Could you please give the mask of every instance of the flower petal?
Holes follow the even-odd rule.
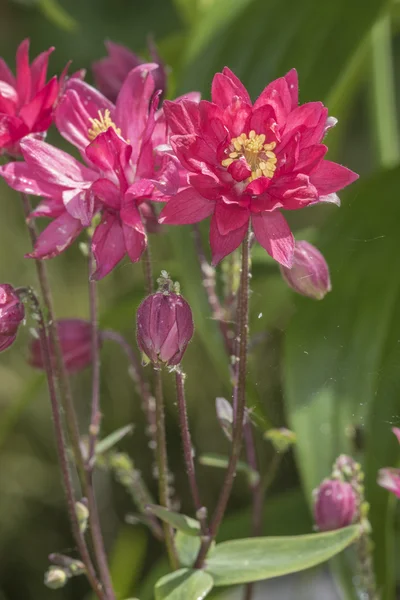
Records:
[[[251,176],[251,170],[248,165],[244,157],[241,158],[232,162],[228,167],[228,173],[232,176],[234,180],[239,182],[243,181]]]
[[[184,99],[180,101],[169,101],[165,100],[163,104],[163,108],[167,122],[172,134],[184,135],[185,134],[194,134],[199,131],[200,121],[199,107],[198,102],[191,101],[187,99]]]
[[[111,208],[119,211],[121,204],[121,193],[119,189],[113,182],[108,179],[104,178],[100,178],[92,184],[91,190],[96,197],[101,201]]]
[[[35,94],[39,91],[44,87],[46,81],[49,58],[55,48],[51,46],[49,49],[41,53],[33,60],[30,68],[31,72],[32,82],[32,93]]]
[[[0,81],[6,82],[8,84],[15,89],[16,85],[16,81],[14,76],[8,66],[4,60],[4,59],[0,58]]]
[[[130,226],[125,223],[122,224],[126,250],[132,262],[138,262],[146,248],[147,244],[147,238],[145,232],[138,229]],[[141,223],[140,217],[139,215],[140,225]]]
[[[294,247],[294,239],[288,224],[282,214],[278,210],[270,213],[258,213],[252,215],[252,224],[255,236],[257,240],[265,249],[271,257],[284,266],[291,268],[293,263]]]
[[[125,242],[121,224],[118,217],[106,211],[103,215],[102,221],[96,228],[92,240],[92,249],[96,263],[96,270],[90,277],[95,280],[99,280],[103,278],[112,271],[117,264],[122,260],[126,252]]]
[[[348,168],[328,160],[322,161],[317,170],[311,173],[310,178],[311,182],[317,189],[320,195],[327,195],[342,189],[343,188],[357,180],[359,176]]]
[[[246,103],[251,105],[251,101],[247,90],[237,77],[226,66],[222,73],[218,73],[213,77],[211,92],[212,102],[223,108],[229,106],[234,98],[238,97]]]
[[[44,231],[39,236],[35,245],[33,252],[26,255],[27,258],[44,259],[52,258],[60,254],[72,244],[82,230],[82,226],[79,220],[75,219],[65,210],[63,214],[50,223]]]
[[[22,107],[19,114],[27,126],[32,131],[43,131],[50,126],[52,118],[52,108],[58,93],[58,85],[57,78],[53,77],[34,97],[30,102]],[[38,128],[39,118],[41,126]]]
[[[234,203],[226,203],[222,200],[216,203],[215,212],[215,218],[219,232],[223,237],[234,231],[239,229],[243,226],[248,224],[249,218],[249,212],[247,208],[243,208]]]
[[[287,83],[289,91],[291,98],[291,111],[298,106],[298,75],[296,69],[292,68],[284,77]]]
[[[4,177],[8,185],[14,190],[30,194],[47,198],[58,198],[61,203],[61,191],[59,186],[44,181],[37,177],[34,171],[26,162],[11,162],[0,167],[0,176]]]
[[[214,210],[215,203],[203,197],[194,188],[190,187],[180,191],[168,201],[163,209],[159,218],[159,223],[166,224],[192,224],[201,221],[211,215]]]
[[[269,105],[273,110],[275,114],[275,120],[282,126],[285,122],[292,108],[292,98],[291,93],[289,90],[288,83],[285,77],[282,77],[271,82],[262,92],[254,104],[254,110],[266,105]]]
[[[19,106],[20,107],[29,102],[31,95],[31,72],[29,64],[29,49],[30,43],[28,38],[22,41],[17,50],[16,57],[16,89],[18,94]]]
[[[212,265],[215,266],[226,256],[233,252],[242,242],[246,234],[248,227],[248,221],[240,228],[232,231],[226,235],[222,235],[219,230],[217,224],[216,216],[214,214],[210,224],[210,243],[212,255]]]

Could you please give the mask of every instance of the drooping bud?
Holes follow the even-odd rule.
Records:
[[[324,531],[334,530],[342,528],[351,524],[356,516],[357,510],[357,501],[355,493],[351,484],[343,481],[332,479],[325,479],[316,491],[315,495],[314,514],[315,522],[319,530]]]
[[[69,373],[80,371],[89,365],[92,359],[91,334],[91,325],[89,321],[78,319],[62,319],[57,322],[57,328],[66,368]],[[39,340],[33,339],[30,346],[30,351],[29,362],[31,366],[40,369],[44,368],[43,362],[41,354]]]
[[[56,566],[51,566],[46,572],[44,578],[44,584],[49,588],[54,589],[58,589],[64,587],[68,580],[68,576],[65,570],[60,567]]]
[[[331,289],[331,284],[329,270],[328,266],[323,256],[316,247],[305,241],[295,241],[294,261],[291,269],[281,266],[280,269],[283,278],[290,287],[295,291],[300,294],[320,301]]]
[[[2,284],[0,287],[0,351],[2,351],[9,347],[15,340],[18,329],[25,316],[24,306],[14,288],[9,284]]]
[[[140,304],[137,313],[137,341],[140,349],[147,359],[155,365],[175,366],[180,363],[187,346],[193,335],[194,330],[192,312],[188,303],[180,294],[175,292],[177,286],[172,283],[167,274],[163,273],[159,281],[160,291],[149,296]]]

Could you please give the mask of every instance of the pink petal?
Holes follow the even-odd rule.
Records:
[[[124,223],[122,224],[126,250],[132,262],[138,262],[146,248],[147,244],[147,239],[146,235],[144,231],[140,231],[136,228],[128,226],[128,225]]]
[[[319,145],[310,146],[301,150],[300,150],[294,169],[296,172],[300,172],[305,174],[309,174],[315,170],[321,162],[325,155],[328,150],[327,146],[321,144],[317,144]]]
[[[348,168],[333,162],[325,160],[319,165],[318,169],[311,174],[310,179],[317,189],[319,194],[324,196],[337,191],[343,188],[357,180],[359,176]]]
[[[59,186],[46,182],[35,176],[35,172],[26,162],[12,162],[0,167],[0,175],[5,179],[7,183],[12,189],[34,195],[49,198],[58,198],[61,203],[61,191]]]
[[[265,105],[269,105],[274,111],[276,120],[280,125],[284,124],[292,108],[292,97],[289,89],[287,80],[283,77],[282,77],[270,83],[263,91],[257,99],[254,105],[253,109],[257,109]]]
[[[64,204],[60,198],[47,198],[39,203],[30,214],[29,218],[36,218],[41,217],[56,218],[60,216],[65,212],[65,208]]]
[[[92,249],[96,263],[96,270],[90,277],[95,280],[100,280],[112,271],[117,264],[122,260],[126,252],[124,237],[121,224],[118,217],[108,212],[104,212],[101,222],[95,230],[92,240]]]
[[[217,179],[209,175],[203,174],[190,174],[189,178],[189,182],[201,196],[209,200],[215,201],[221,198],[223,188],[220,183]]]
[[[152,137],[155,127],[155,115],[158,105],[161,93],[159,89],[154,94],[150,103],[150,108],[145,128],[143,132],[137,164],[136,177],[139,178],[150,178],[154,176],[155,168],[155,160],[156,158],[153,145]]]
[[[30,43],[28,38],[22,41],[17,50],[16,57],[16,88],[18,95],[20,108],[30,100],[31,94],[31,73],[29,65],[29,47]]]
[[[289,174],[273,179],[268,191],[269,195],[270,195],[281,200],[283,208],[292,210],[304,207],[318,199],[318,192],[315,186],[312,184],[309,176],[301,173],[289,173]]]
[[[33,252],[25,256],[31,258],[47,259],[52,258],[60,254],[68,247],[72,244],[82,230],[81,224],[79,220],[75,219],[65,210],[63,214],[50,223],[44,231],[39,236]]]
[[[111,126],[105,132],[100,134],[86,147],[85,154],[91,163],[96,166],[99,170],[114,173],[118,178],[121,187],[125,188],[127,185],[125,174],[125,170],[129,162],[132,151],[132,147],[122,138],[116,133]]]
[[[319,196],[317,200],[316,199],[316,203],[324,202],[334,204],[338,206],[342,205],[341,204],[340,199],[335,192],[324,196]]]
[[[16,85],[16,81],[14,76],[8,66],[4,60],[4,59],[0,58],[0,81],[5,82],[15,89]]]
[[[86,227],[90,226],[95,210],[95,199],[91,189],[71,189],[62,191],[62,197],[64,205],[70,215],[81,222],[82,226]]]
[[[235,97],[238,97],[246,103],[251,105],[251,101],[246,89],[237,77],[227,68],[225,68],[223,73],[218,73],[213,77],[211,92],[212,102],[223,108],[229,106]]]
[[[132,156],[132,161],[135,163],[139,154],[141,139],[146,126],[148,116],[150,100],[154,91],[155,84],[152,72],[159,67],[154,63],[146,63],[135,68],[131,71],[125,80],[117,99],[116,106],[115,117],[116,123],[121,129],[123,136],[130,141],[133,149]]]
[[[262,133],[266,133],[273,123],[275,119],[275,112],[273,108],[268,104],[267,104],[260,107],[253,111],[250,120],[249,127],[248,125],[249,130],[254,130],[258,134]],[[274,141],[274,140],[267,139],[267,142]]]
[[[40,131],[40,129],[34,127],[41,115],[47,110],[50,114],[58,93],[58,83],[56,77],[54,77],[48,82],[30,102],[22,107],[19,114],[31,131]],[[46,116],[51,117],[51,115],[49,114]]]
[[[98,174],[86,167],[68,154],[45,142],[37,140],[32,137],[27,137],[21,143],[21,147],[24,158],[36,176],[47,182],[63,187],[68,187],[73,188],[92,181],[98,178]]]
[[[223,236],[225,236],[230,233],[241,228],[245,225],[247,226],[249,219],[249,212],[247,208],[243,208],[234,203],[226,203],[222,200],[216,203],[214,218],[218,228],[219,233]]]
[[[114,103],[126,77],[131,70],[143,62],[138,56],[133,53],[126,47],[108,40],[105,43],[109,56],[93,63],[92,68],[96,85],[106,97],[110,98]]]
[[[43,52],[36,57],[33,61],[30,68],[31,72],[32,80],[32,93],[35,94],[42,88],[44,87],[46,81],[48,64],[50,55],[54,51],[55,47],[50,47],[47,51]]]
[[[14,87],[5,82],[0,80],[0,112],[2,112],[11,115],[15,115],[16,111],[16,106],[18,99],[16,91]]]
[[[284,266],[291,268],[293,263],[294,247],[294,239],[288,224],[282,214],[278,210],[270,213],[258,213],[252,215],[252,224],[255,236],[257,240],[265,249],[271,257]]]
[[[165,101],[163,104],[163,108],[167,122],[172,134],[194,134],[199,131],[200,121],[199,107],[198,103],[185,99],[178,101]]]
[[[289,91],[291,98],[291,111],[298,106],[298,75],[296,69],[292,68],[284,77],[287,83]]]
[[[380,486],[392,492],[400,499],[400,470],[393,468],[381,468],[378,473],[378,477],[377,482]]]
[[[210,243],[212,255],[212,265],[215,266],[226,256],[233,252],[242,242],[246,234],[248,226],[248,222],[238,229],[232,231],[226,235],[222,235],[219,230],[217,224],[216,217],[214,214],[210,224]]]
[[[101,201],[111,208],[119,211],[121,204],[121,193],[119,189],[113,182],[109,180],[104,178],[100,178],[92,184],[91,190],[96,197]]]
[[[208,146],[204,140],[197,136],[193,135],[188,135],[180,136],[176,135],[171,137],[171,145],[182,166],[189,171],[202,172],[205,166],[204,163],[214,165],[217,159],[215,150]]]
[[[209,216],[213,213],[215,203],[201,196],[197,191],[190,187],[180,191],[168,201],[162,211],[159,219],[159,223],[166,224],[191,224],[201,221]]]
[[[400,443],[400,428],[394,427],[393,426],[392,431],[396,437],[399,443]]]
[[[228,167],[228,173],[232,176],[234,180],[239,182],[243,181],[251,176],[251,170],[248,165],[244,157],[233,161]]]
[[[29,130],[20,118],[0,113],[0,149],[10,147],[12,148],[19,140],[29,133]]]
[[[310,102],[297,107],[288,115],[285,126],[284,133],[284,139],[298,131],[301,133],[300,144],[302,148],[320,143],[323,137],[328,111],[321,102]]]
[[[223,124],[229,131],[232,137],[236,137],[244,132],[249,131],[249,122],[252,112],[251,106],[243,102],[241,99],[238,98],[233,100],[231,104],[224,110],[223,117]]]

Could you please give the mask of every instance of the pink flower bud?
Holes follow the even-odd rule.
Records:
[[[92,359],[91,336],[91,325],[89,321],[78,319],[62,319],[56,322],[62,351],[67,371],[71,373],[82,370],[90,364]],[[40,369],[44,369],[40,348],[40,343],[38,339],[31,341],[29,362],[32,367]]]
[[[324,531],[339,529],[351,524],[356,515],[356,495],[350,483],[345,482],[338,480],[327,480],[323,481],[319,488],[316,491],[314,509],[314,516],[316,524],[319,530]]]
[[[140,305],[137,312],[137,341],[140,349],[152,363],[157,365],[161,363],[171,366],[179,364],[194,331],[192,313],[189,305],[183,297],[178,294],[170,292],[158,292],[147,297]]]
[[[331,290],[331,284],[329,270],[328,266],[323,256],[316,247],[305,241],[295,242],[294,259],[292,268],[281,266],[280,269],[283,278],[290,287],[299,294],[315,299],[320,300]]]
[[[2,284],[0,287],[0,351],[2,351],[9,347],[14,342],[19,327],[25,316],[25,312],[24,307],[19,297],[12,286],[9,284]]]
[[[381,468],[378,473],[378,477],[377,482],[380,486],[395,494],[400,499],[400,469],[392,468]]]

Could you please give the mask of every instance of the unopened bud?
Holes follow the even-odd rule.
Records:
[[[275,429],[270,429],[264,434],[264,438],[270,441],[274,447],[277,452],[283,453],[287,451],[290,447],[296,443],[296,434],[292,431],[286,428],[279,428]]]
[[[0,287],[0,351],[5,350],[15,341],[18,329],[25,316],[25,312],[24,307],[18,295],[13,287],[9,284],[2,284]]]
[[[292,268],[280,267],[281,273],[283,278],[290,287],[299,294],[315,299],[320,300],[331,290],[331,283],[328,265],[320,251],[311,244],[305,241],[299,241],[295,243],[294,260]]]
[[[138,345],[143,354],[155,365],[175,366],[180,363],[187,346],[193,335],[194,330],[192,312],[189,305],[183,297],[177,293],[166,290],[148,296],[140,305],[137,312],[137,339]]]
[[[49,588],[54,589],[58,589],[64,587],[68,580],[68,576],[65,570],[57,566],[52,566],[46,571],[44,578],[44,584]]]
[[[221,397],[216,397],[216,411],[218,420],[223,431],[226,436],[230,441],[232,440],[233,418],[233,410],[232,406],[225,398]]]
[[[83,534],[86,531],[88,522],[89,515],[89,511],[86,505],[82,502],[79,501],[75,503],[75,509],[79,525],[80,530]]]
[[[89,321],[78,319],[60,319],[56,324],[62,352],[66,368],[69,373],[80,371],[91,364],[92,358],[91,325]],[[35,339],[31,341],[29,362],[31,366],[40,369],[44,368],[39,341]]]
[[[323,481],[319,488],[315,492],[314,514],[315,522],[319,530],[326,531],[339,529],[350,525],[353,521],[357,514],[357,501],[355,493],[351,484],[340,480],[327,480]]]

